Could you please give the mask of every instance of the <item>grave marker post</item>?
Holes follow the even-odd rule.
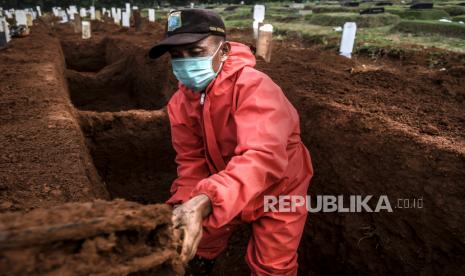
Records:
[[[148,12],[149,22],[155,22],[155,9],[148,9]]]
[[[257,45],[257,53],[256,51],[257,56],[259,56],[263,57],[266,62],[270,62],[271,58],[272,39],[273,27],[271,24],[265,24],[259,27],[259,31]]]
[[[82,39],[90,39],[91,37],[91,25],[90,21],[82,21]]]
[[[353,50],[357,27],[355,22],[346,22],[344,25],[340,48],[340,55],[342,55],[348,58],[351,58],[351,55]]]

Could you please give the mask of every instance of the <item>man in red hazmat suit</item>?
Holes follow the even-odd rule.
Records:
[[[293,212],[278,212],[264,211],[264,196],[296,195],[305,197],[313,172],[309,152],[301,141],[298,113],[277,85],[266,75],[254,69],[256,61],[249,48],[243,44],[227,41],[224,24],[220,17],[212,11],[199,9],[175,10],[169,14],[165,38],[151,49],[149,54],[150,58],[157,58],[166,52],[170,53],[173,72],[179,82],[179,87],[168,103],[168,110],[171,127],[172,143],[175,150],[178,176],[171,187],[172,197],[166,202],[174,205],[173,218],[174,227],[182,229],[184,236],[181,257],[186,263],[196,255],[208,260],[213,260],[226,249],[229,237],[239,223],[251,223],[252,234],[248,244],[246,259],[253,275],[297,275],[297,250],[303,230],[307,214],[306,206],[300,206]]]

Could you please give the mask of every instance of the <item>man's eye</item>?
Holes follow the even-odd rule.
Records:
[[[192,57],[196,57],[203,56],[204,52],[205,51],[199,50],[194,50],[190,52],[190,54]]]
[[[180,58],[181,56],[181,54],[179,53],[171,53],[171,57],[174,58]]]

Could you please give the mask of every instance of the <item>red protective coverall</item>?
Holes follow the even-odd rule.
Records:
[[[231,42],[231,50],[218,76],[205,90],[206,94],[203,106],[201,102],[201,93],[195,93],[180,83],[178,90],[169,101],[168,110],[171,126],[173,146],[177,153],[176,157],[178,178],[173,182],[171,190],[172,196],[166,203],[173,204],[181,203],[199,194],[205,194],[210,198],[212,205],[212,213],[204,221],[204,233],[197,252],[199,256],[211,259],[219,255],[227,246],[228,239],[236,225],[244,222],[252,224],[252,236],[248,246],[246,259],[254,275],[295,275],[297,271],[297,251],[307,214],[305,207],[297,208],[297,212],[288,213],[278,212],[264,212],[264,195],[306,195],[310,179],[313,173],[309,152],[301,141],[298,113],[277,85],[266,75],[254,69],[255,59],[248,46],[238,43]]]

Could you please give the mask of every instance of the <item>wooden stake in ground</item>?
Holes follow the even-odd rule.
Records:
[[[262,26],[260,26],[258,36],[257,46],[257,50],[256,54],[257,56],[261,56],[266,62],[270,62],[271,58],[272,38],[273,26],[270,24],[265,24]]]
[[[83,21],[82,24],[82,39],[90,39],[91,37],[91,25],[89,21]]]
[[[82,25],[81,25],[82,23],[80,15],[76,13],[75,15],[74,13],[74,32],[77,33],[81,33],[82,31]]]
[[[95,16],[96,20],[101,21],[102,19],[102,15],[100,10],[96,10],[95,12]]]
[[[142,20],[141,15],[139,11],[140,10],[134,10],[133,12],[135,27],[136,32],[140,32],[141,30],[142,24]]]

